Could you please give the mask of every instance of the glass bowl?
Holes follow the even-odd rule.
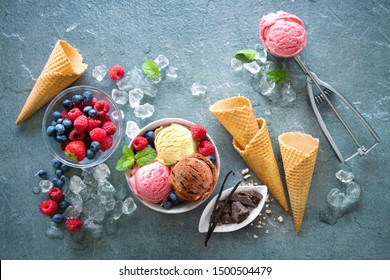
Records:
[[[202,200],[191,202],[181,202],[179,205],[173,206],[169,209],[166,209],[158,203],[153,203],[147,202],[143,200],[134,193],[132,187],[129,182],[130,175],[131,171],[127,170],[125,173],[126,179],[130,189],[140,202],[146,206],[158,212],[169,214],[177,214],[186,212],[196,208],[206,201],[210,196],[206,197]],[[150,130],[154,130],[159,127],[168,125],[173,123],[180,124],[187,127],[190,127],[196,123],[194,123],[184,119],[176,118],[165,118],[153,122],[147,125],[141,129],[137,136],[143,135]],[[217,169],[217,175],[219,179],[220,167],[220,159],[217,147],[212,139],[208,133],[205,139],[210,141],[214,145],[215,149],[215,165]],[[133,140],[129,143],[129,147],[132,147]],[[211,195],[215,189],[215,185],[213,191],[209,194]],[[218,181],[217,179],[216,185]]]
[[[77,168],[86,168],[95,166],[105,161],[114,153],[120,142],[123,130],[122,125],[122,119],[120,111],[113,99],[105,92],[97,88],[89,86],[75,86],[64,90],[55,97],[49,104],[44,114],[42,128],[43,137],[46,144],[53,156],[66,165]],[[55,111],[63,112],[64,108],[62,104],[65,99],[71,100],[73,95],[79,94],[82,95],[86,91],[90,91],[97,100],[105,100],[111,106],[107,114],[110,116],[112,121],[116,127],[115,133],[111,136],[113,140],[112,146],[105,151],[98,151],[93,159],[89,159],[86,157],[81,161],[77,162],[66,156],[64,152],[61,148],[61,144],[52,137],[48,136],[46,131],[48,126],[50,126],[53,119],[52,113]]]

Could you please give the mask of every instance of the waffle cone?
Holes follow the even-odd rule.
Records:
[[[87,65],[82,62],[82,57],[79,52],[63,40],[59,40],[55,46],[41,74],[37,80],[16,121],[17,125],[28,118],[53,98],[61,91],[81,76],[87,67]]]
[[[288,211],[288,205],[276,160],[274,154],[274,153],[266,121],[262,118],[257,119],[259,128],[256,134],[246,146],[243,150],[237,143],[236,139],[233,139],[233,146],[256,175],[267,187],[274,197],[285,211]]]
[[[250,100],[242,96],[238,96],[221,100],[216,103],[210,107],[210,111],[233,137],[240,148],[244,148],[251,140],[255,136],[259,129],[255,114],[254,114]]]
[[[299,232],[301,227],[313,173],[316,161],[319,142],[319,140],[307,134],[296,132],[290,132],[279,135],[279,142],[287,186],[295,227],[297,232]]]

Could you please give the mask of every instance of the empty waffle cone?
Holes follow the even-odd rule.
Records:
[[[87,64],[82,63],[82,57],[79,52],[63,40],[59,40],[55,46],[41,74],[37,80],[16,121],[17,125],[28,118],[57,95],[57,94],[68,86],[82,75],[87,67]]]
[[[211,112],[218,120],[228,131],[233,137],[240,148],[244,148],[251,140],[255,136],[259,129],[256,118],[255,114],[254,114],[250,100],[242,96],[238,96],[221,100],[209,107]]]
[[[266,121],[262,118],[257,119],[259,128],[256,134],[246,146],[243,150],[237,143],[236,139],[233,139],[233,146],[256,175],[260,179],[262,183],[266,185],[268,189],[284,210],[288,212],[288,205],[279,170],[274,154],[274,153]]]
[[[300,231],[310,187],[318,150],[319,140],[307,134],[296,132],[290,132],[279,135],[279,142],[287,186],[295,227],[297,232]]]

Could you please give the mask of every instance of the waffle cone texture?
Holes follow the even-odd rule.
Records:
[[[35,84],[15,123],[18,125],[27,119],[52,99],[61,91],[71,84],[83,74],[87,67],[87,64],[84,64],[82,57],[79,52],[65,41],[59,40],[56,44],[47,62]]]
[[[288,132],[280,135],[278,139],[285,173],[285,177],[289,196],[290,204],[292,210],[293,218],[296,230],[298,233],[300,231],[310,188],[318,150],[319,140],[307,134],[296,132]]]
[[[255,115],[252,108],[251,103],[247,98],[240,96],[220,100],[210,107],[210,111],[233,137],[233,146],[256,175],[268,188],[272,194],[284,210],[288,212],[288,205],[280,175],[269,134],[268,128],[264,119],[256,119]]]

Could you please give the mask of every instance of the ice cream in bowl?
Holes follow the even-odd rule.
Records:
[[[207,132],[204,126],[180,118],[167,118],[155,121],[142,128],[136,137],[132,139],[129,145],[123,148],[123,157],[118,161],[117,168],[124,170],[129,187],[135,196],[146,206],[156,211],[171,214],[187,212],[199,206],[213,193],[219,177],[220,163],[218,152],[214,142]]]

